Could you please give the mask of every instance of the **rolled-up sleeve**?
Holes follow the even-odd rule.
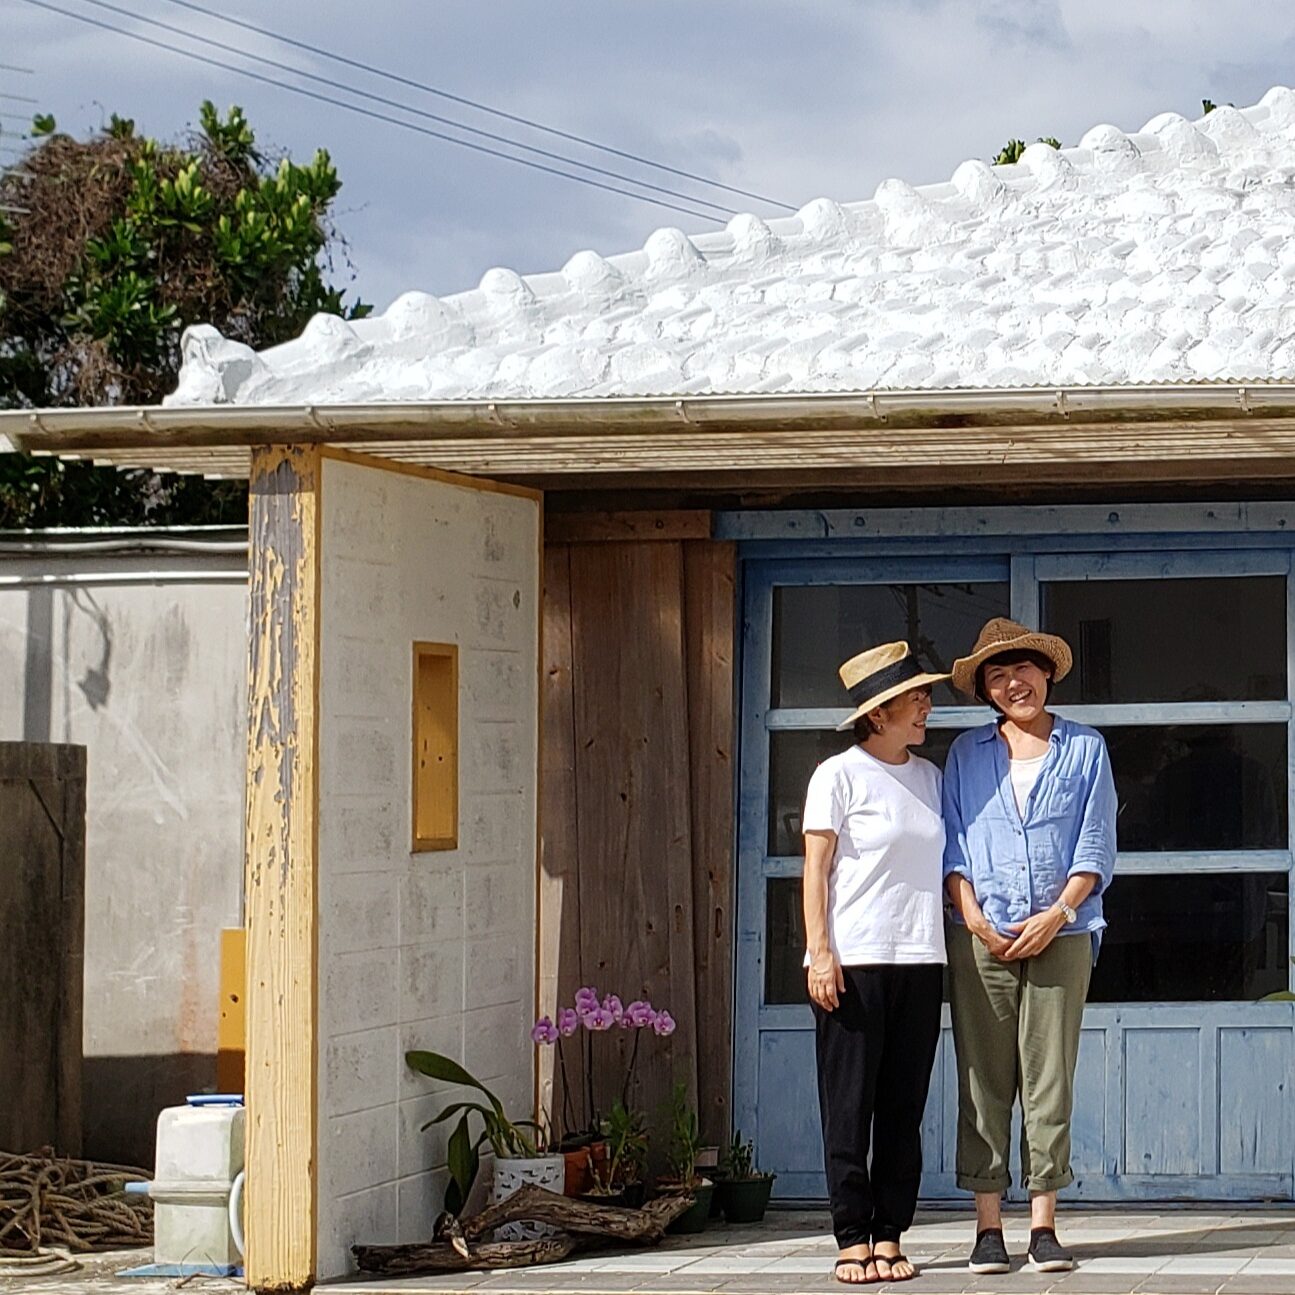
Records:
[[[1111,763],[1105,741],[1097,738],[1088,792],[1072,861],[1067,874],[1087,873],[1096,875],[1099,879],[1092,894],[1101,894],[1110,883],[1113,876],[1116,856],[1116,820],[1118,803]]]
[[[943,875],[946,879],[955,872],[972,882],[972,871],[968,856],[966,829],[960,806],[960,788],[961,784],[960,753],[956,744],[950,751],[944,771],[942,793],[942,808],[945,825],[946,839],[943,861]]]

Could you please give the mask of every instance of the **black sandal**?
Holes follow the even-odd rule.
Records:
[[[873,1278],[866,1278],[866,1266],[871,1263],[876,1268],[876,1256],[871,1254],[865,1257],[839,1258],[835,1261],[833,1268],[833,1278],[842,1285],[859,1285],[878,1284],[881,1280],[879,1275]],[[858,1266],[865,1271],[865,1277],[859,1281],[854,1281],[839,1277],[839,1270],[846,1265]]]
[[[894,1255],[885,1255],[877,1254],[874,1250],[873,1263],[884,1263],[891,1267],[891,1277],[879,1277],[880,1282],[902,1282],[911,1280],[919,1274],[915,1265],[901,1252]],[[894,1277],[894,1266],[900,1263],[910,1264],[915,1271],[907,1277]]]

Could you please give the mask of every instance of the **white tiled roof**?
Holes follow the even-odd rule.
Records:
[[[204,326],[188,330],[180,384],[168,404],[280,404],[552,398],[1126,383],[1219,379],[1254,380],[1295,378],[1295,91],[1275,87],[1253,108],[1221,108],[1193,123],[1173,113],[1155,117],[1134,135],[1101,124],[1069,150],[1034,144],[1013,167],[965,161],[947,183],[919,188],[887,179],[871,200],[847,205],[816,199],[791,218],[768,222],[739,215],[720,233],[689,238],[675,228],[658,229],[638,252],[606,258],[580,251],[558,272],[526,277],[493,268],[475,290],[445,298],[408,292],[379,317],[353,323],[317,316],[298,339],[257,354]]]

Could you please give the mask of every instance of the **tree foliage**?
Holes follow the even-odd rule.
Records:
[[[199,131],[182,145],[139,136],[132,121],[114,115],[105,128],[84,141],[59,132],[50,116],[33,120],[33,147],[0,178],[0,408],[157,403],[175,385],[180,365],[180,338],[185,325],[202,321],[257,349],[295,337],[317,311],[357,318],[369,310],[326,282],[338,242],[328,215],[341,184],[328,154],[321,149],[307,165],[265,156],[239,107],[222,116],[209,101],[202,103]],[[0,525],[232,521],[243,514],[242,488],[5,456],[0,461]]]
[[[992,165],[1009,165],[1018,162],[1028,146],[1023,139],[1009,139],[1005,145],[993,159]],[[1037,142],[1046,144],[1059,150],[1062,146],[1059,140],[1054,137],[1038,137]]]

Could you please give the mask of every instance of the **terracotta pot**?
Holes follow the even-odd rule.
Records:
[[[589,1146],[582,1146],[562,1153],[564,1164],[564,1180],[563,1193],[570,1197],[577,1197],[589,1191],[593,1184],[591,1168],[591,1154]]]

